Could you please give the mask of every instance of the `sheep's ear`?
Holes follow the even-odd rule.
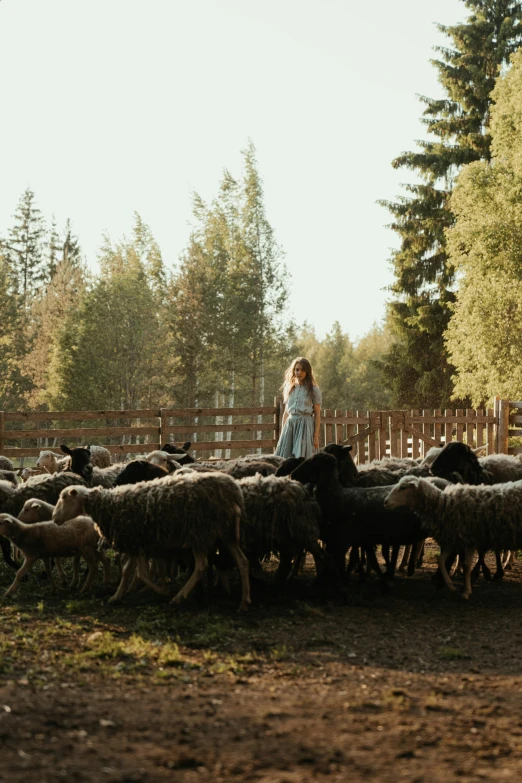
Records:
[[[349,454],[352,449],[352,445],[342,446],[342,456],[346,458]]]
[[[182,450],[187,451],[189,450],[191,446],[191,442],[189,441],[187,441],[181,446]]]
[[[39,504],[37,502],[33,502],[30,507],[30,508],[35,509],[35,508],[37,509],[39,508]]]
[[[67,454],[71,456],[72,454],[72,452],[70,448],[66,445],[62,444],[60,447],[63,453]]]
[[[78,495],[78,492],[76,488],[72,487],[69,492],[70,496],[74,496]]]

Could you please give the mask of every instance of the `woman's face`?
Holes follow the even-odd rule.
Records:
[[[294,370],[294,376],[297,382],[301,383],[306,377],[306,372],[298,361],[295,365]]]

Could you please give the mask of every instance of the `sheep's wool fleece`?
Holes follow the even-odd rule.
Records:
[[[274,550],[297,550],[306,549],[312,542],[316,543],[320,535],[320,526],[321,514],[319,506],[311,497],[306,487],[288,477],[262,476],[256,475],[238,480],[245,503],[245,518],[244,533],[246,548],[250,551],[267,554]]]
[[[423,527],[442,545],[458,549],[471,545],[477,549],[518,549],[522,544],[522,481],[493,485],[452,485],[441,491],[427,481],[422,479],[415,493],[415,501],[411,507],[422,519]]]
[[[61,491],[67,487],[74,485],[80,485],[85,486],[86,482],[76,474],[64,472],[49,475],[47,474],[30,477],[27,482],[14,489],[8,502],[8,507],[4,507],[0,492],[0,511],[6,511],[16,516],[18,515],[26,501],[32,498],[43,500],[54,505],[57,503]]]
[[[92,516],[106,540],[117,550],[129,554],[149,554],[153,556],[165,555],[168,551],[181,548],[189,548],[196,551],[206,552],[215,545],[217,539],[228,541],[237,540],[236,533],[237,510],[243,511],[243,498],[240,490],[233,478],[217,472],[208,473],[186,472],[132,485],[125,485],[108,490],[98,487],[90,490],[84,500],[84,511]]]
[[[0,469],[5,470],[13,471],[14,470],[14,466],[12,461],[7,457],[2,455],[0,455]]]
[[[514,482],[522,479],[522,462],[518,456],[514,456],[503,454],[495,454],[485,457],[479,458],[479,463],[483,470],[486,470],[488,474],[488,483],[494,484],[498,483],[502,483],[510,481]]]

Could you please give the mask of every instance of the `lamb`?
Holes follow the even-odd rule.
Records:
[[[69,487],[61,493],[52,520],[59,522],[82,513],[91,514],[101,534],[116,551],[129,555],[115,599],[123,595],[128,577],[133,567],[130,563],[137,563],[139,578],[159,593],[165,592],[152,582],[146,572],[145,557],[166,558],[182,548],[192,550],[195,562],[194,571],[187,582],[172,600],[176,605],[189,595],[206,570],[208,553],[218,545],[229,551],[239,569],[242,585],[242,597],[240,609],[246,610],[250,601],[248,563],[239,545],[241,519],[244,512],[244,503],[240,488],[232,478],[220,473],[188,472],[136,484],[123,486],[109,490],[101,488]]]
[[[6,456],[0,455],[0,469],[3,470],[13,471],[14,469],[14,465],[12,461],[7,457]]]
[[[69,457],[58,454],[50,450],[42,450],[40,453],[35,466],[41,472],[45,472],[49,474],[53,474],[65,470],[68,466],[70,461]]]
[[[464,550],[464,586],[462,597],[467,600],[471,594],[471,563],[475,550],[484,552],[491,549],[518,549],[522,540],[522,481],[487,486],[451,485],[442,490],[429,481],[415,477],[404,477],[390,492],[385,503],[386,509],[406,508],[415,512],[420,519],[426,535],[432,535],[441,546],[439,566],[446,585],[452,592],[456,590],[446,569],[446,560],[455,551]]]
[[[87,517],[77,517],[60,526],[51,521],[26,524],[9,514],[4,513],[0,515],[0,534],[9,539],[24,555],[24,562],[11,585],[5,593],[6,597],[15,592],[21,580],[38,559],[42,559],[53,591],[55,587],[50,561],[50,557],[61,557],[81,554],[87,562],[89,569],[87,579],[80,592],[90,589],[95,577],[97,562],[97,548],[99,537],[92,520]]]
[[[40,499],[32,498],[25,502],[23,507],[18,516],[19,521],[29,524],[33,524],[45,521],[51,521],[55,506]],[[80,554],[74,556],[73,567],[73,577],[71,583],[71,587],[77,587],[79,583],[80,574],[79,574]],[[109,580],[109,563],[104,552],[100,550],[96,552],[96,557],[102,562],[104,570],[104,582],[107,584]],[[55,561],[61,585],[66,584],[66,578],[62,565],[61,558],[56,557]]]
[[[391,545],[416,544],[426,537],[417,518],[410,510],[393,512],[387,511],[384,506],[384,501],[389,492],[389,487],[345,488],[340,484],[337,460],[331,453],[319,452],[308,459],[292,472],[292,478],[303,483],[312,483],[315,488],[315,497],[321,507],[324,529],[323,537],[326,542],[326,551],[332,554],[338,569],[342,573],[344,569],[346,553],[350,547],[361,547],[366,550],[371,566],[380,574],[380,569],[375,556],[374,545],[383,544],[383,550]],[[388,571],[387,577],[392,575],[394,564]]]

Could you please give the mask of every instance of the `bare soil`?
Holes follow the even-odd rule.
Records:
[[[149,592],[133,593],[117,608],[107,604],[103,587],[85,600],[65,590],[51,597],[45,583],[33,576],[21,588],[19,596],[1,601],[0,660],[0,781],[102,781],[124,783],[167,781],[256,781],[260,783],[300,783],[304,781],[356,781],[432,783],[522,780],[522,561],[500,582],[478,582],[469,603],[433,586],[433,554],[412,579],[397,575],[393,588],[383,596],[375,579],[360,588],[354,580],[346,604],[337,599],[325,603],[316,595],[308,569],[281,597],[268,590],[256,592],[251,610],[243,616],[236,612],[238,597],[191,600],[180,612]],[[0,568],[1,589],[11,581],[13,572]]]

